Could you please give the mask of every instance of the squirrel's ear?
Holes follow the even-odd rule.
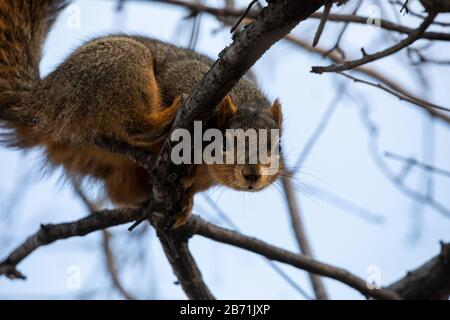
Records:
[[[281,128],[282,120],[282,116],[281,105],[278,99],[276,99],[272,106],[269,110],[273,118],[277,124],[279,128]]]
[[[234,115],[235,115],[238,109],[237,107],[232,100],[232,98],[228,94],[222,101],[219,105],[217,113],[217,119],[218,125],[220,128],[224,128],[228,120]]]

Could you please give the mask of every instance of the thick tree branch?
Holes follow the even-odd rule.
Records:
[[[435,105],[422,99],[400,85],[390,78],[374,69],[370,69],[365,66],[354,67],[354,71],[364,74],[380,82],[389,87],[403,96],[411,98],[415,105],[425,109],[430,115],[446,122],[450,124],[450,116],[439,111],[431,106]],[[208,6],[199,3],[189,2],[182,0],[152,0],[154,1],[181,6],[193,11],[207,13],[219,18],[229,19],[231,17],[237,18],[243,15],[243,11],[239,10],[233,10],[229,8],[222,9]],[[325,56],[336,64],[344,64],[345,60],[336,53],[325,50],[317,47],[313,47],[308,43],[291,35],[287,35],[284,39],[307,50]],[[333,14],[330,13],[328,17],[329,21],[349,23],[366,24],[369,18],[355,15]],[[389,21],[380,19],[380,27],[390,31],[394,31],[405,34],[411,34],[415,29],[395,24]],[[450,34],[444,34],[432,32],[425,32],[421,38],[432,40],[446,40],[450,41]],[[311,18],[322,19],[322,13],[315,12],[310,16]],[[257,14],[251,11],[247,16],[253,19]]]
[[[450,2],[447,0],[420,0],[423,6],[428,10],[432,10],[438,12],[450,12]]]
[[[214,109],[238,81],[263,54],[276,42],[283,38],[288,33],[301,21],[307,18],[324,4],[325,0],[310,0],[306,1],[288,0],[272,0],[260,13],[254,21],[241,32],[236,35],[233,43],[220,54],[219,58],[178,112],[172,130],[183,128],[192,132],[194,121],[204,121],[214,114]],[[173,142],[167,139],[163,146],[162,150],[153,170],[154,195],[157,205],[171,216],[178,211],[183,194],[179,182],[184,173],[184,168],[176,165],[170,160],[170,156]]]
[[[441,299],[448,300],[450,297],[450,244],[441,243],[441,253],[415,270],[408,272],[406,276],[388,287],[390,289],[400,294],[403,298],[408,299],[422,300],[425,299]]]
[[[166,227],[172,225],[173,219],[182,208],[184,193],[180,180],[184,176],[186,167],[175,165],[171,160],[171,150],[173,146],[170,137],[172,132],[176,129],[184,128],[192,132],[195,121],[207,121],[214,113],[214,109],[257,60],[276,42],[280,40],[301,21],[305,19],[324,4],[325,0],[312,0],[300,2],[296,0],[273,0],[262,10],[253,23],[235,36],[232,44],[223,51],[208,73],[203,78],[185,103],[180,107],[171,130],[153,167],[152,174],[153,196],[156,211],[162,213],[163,223],[154,223],[166,254],[171,254],[169,258],[171,262],[180,263],[180,269],[173,263],[174,270],[187,294],[191,297],[200,298],[212,298],[211,294],[202,281],[198,281],[195,276],[201,280],[201,275],[187,249],[187,243],[183,244],[174,239],[170,239],[171,235],[165,231]],[[177,259],[177,254],[183,255],[183,259]],[[192,262],[188,265],[181,265],[187,262]],[[191,279],[191,283],[186,282]]]
[[[203,280],[201,273],[196,263],[189,250],[188,243],[188,239],[183,237],[179,237],[174,233],[169,233],[158,229],[157,234],[166,255],[184,291],[189,299],[198,300],[211,300],[215,299]]]

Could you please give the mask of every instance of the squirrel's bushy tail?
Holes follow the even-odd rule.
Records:
[[[27,115],[25,98],[40,80],[39,67],[43,43],[58,14],[66,5],[68,1],[64,0],[0,0],[0,119],[4,122],[6,127],[19,129],[21,127],[18,122],[32,122],[32,119],[26,119]]]

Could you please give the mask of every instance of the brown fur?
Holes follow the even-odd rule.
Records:
[[[19,119],[31,125],[19,124],[15,121],[8,121],[2,125],[10,130],[4,138],[9,145],[24,148],[40,147],[44,149],[48,162],[53,166],[62,166],[70,176],[90,177],[103,182],[108,197],[117,204],[135,205],[148,199],[151,191],[147,172],[126,157],[110,153],[94,146],[97,138],[111,138],[127,144],[147,148],[150,152],[159,153],[160,144],[183,99],[189,95],[211,66],[214,61],[197,53],[149,38],[122,35],[102,37],[88,42],[76,50],[57,68],[44,79],[39,77],[39,66],[42,44],[57,15],[67,2],[60,0],[0,0],[0,115],[4,118]],[[277,128],[281,122],[281,111],[277,102],[273,107],[251,81],[243,79],[235,87],[224,101],[216,116],[221,126],[233,128]],[[202,165],[192,170],[194,176],[188,184],[191,195],[208,188],[215,184],[223,184],[234,187],[242,177],[236,178],[236,168],[230,167],[223,168]],[[261,188],[270,183],[271,179],[261,184]]]

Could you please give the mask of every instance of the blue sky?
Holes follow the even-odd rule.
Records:
[[[280,41],[255,65],[254,72],[263,91],[272,99],[279,97],[283,105],[284,121],[283,139],[289,162],[292,166],[339,88],[349,93],[342,99],[325,131],[296,176],[295,183],[301,185],[297,193],[302,205],[307,231],[317,258],[322,261],[345,268],[363,278],[367,278],[367,268],[373,264],[380,268],[382,285],[389,284],[438,253],[440,240],[450,241],[450,218],[405,196],[394,184],[381,173],[370,154],[370,139],[362,110],[368,108],[370,121],[378,127],[378,145],[382,158],[395,173],[401,171],[401,164],[383,157],[383,152],[388,151],[417,158],[441,168],[450,170],[450,129],[438,121],[432,124],[422,111],[381,91],[348,81],[335,75],[316,75],[309,72],[312,65],[326,65],[327,61]],[[72,11],[63,13],[46,44],[42,68],[43,75],[56,67],[72,50],[88,39],[104,34],[117,32],[138,33],[186,46],[189,38],[190,26],[186,21],[179,23],[187,12],[172,6],[134,2],[119,15],[114,12],[115,1],[76,0]],[[118,298],[105,273],[99,233],[85,237],[66,240],[38,250],[21,264],[20,268],[29,278],[23,282],[12,282],[0,277],[0,298]],[[19,203],[9,211],[10,218],[0,219],[0,257],[4,255],[43,223],[67,221],[82,217],[86,212],[71,190],[59,178],[58,172],[45,175],[40,173],[39,154],[24,154],[0,148],[0,200],[7,203],[13,194],[18,195]],[[304,298],[276,274],[260,256],[204,239],[195,237],[192,241],[192,250],[207,283],[218,298],[277,299],[299,299]],[[209,195],[244,233],[293,251],[297,249],[282,196],[272,188],[259,193],[246,194],[228,190],[210,190]],[[185,298],[152,231],[138,241],[128,234],[125,226],[113,229],[117,254],[122,259],[128,259],[121,275],[125,283],[138,298]],[[422,97],[448,107],[450,99],[448,66],[440,67],[427,66],[423,72],[429,80],[429,86],[423,85],[409,66],[404,53],[370,64]],[[349,57],[359,58],[361,46],[369,52],[390,45],[393,41],[377,28],[351,25],[343,41]],[[228,29],[216,32],[220,26],[214,18],[204,16],[197,50],[214,58],[231,41]],[[324,280],[332,298],[346,299],[363,298],[358,292],[332,280]],[[450,209],[450,180],[434,175],[434,195],[441,203]],[[224,224],[200,195],[193,211],[214,222]],[[311,295],[311,290],[305,272],[279,264],[281,268]],[[426,174],[415,169],[405,181],[410,188],[424,192]],[[292,33],[303,39],[312,39],[318,22],[313,20],[301,24]],[[67,284],[71,265],[79,268],[81,276],[81,290],[69,290]],[[333,45],[338,24],[329,23],[319,45],[326,48]],[[448,58],[449,44],[437,44],[427,51],[435,58]],[[338,197],[365,211],[334,206]],[[363,218],[369,213],[383,217],[381,224]],[[80,13],[80,28],[73,28],[73,14]],[[15,192],[19,183],[25,181],[31,179],[27,189]],[[403,24],[417,25],[417,21],[409,17],[400,17]],[[383,12],[383,17],[393,20],[390,12]],[[368,13],[370,8],[363,6],[360,14]],[[450,16],[441,16],[440,21],[450,21]],[[144,248],[140,255],[136,248]]]

